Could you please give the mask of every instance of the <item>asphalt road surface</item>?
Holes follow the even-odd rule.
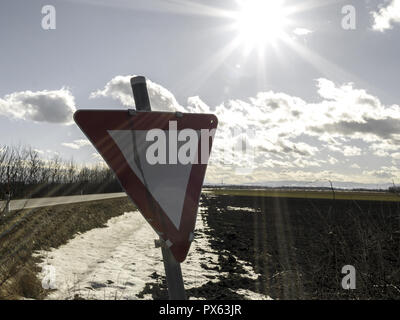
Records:
[[[127,193],[121,192],[123,193],[115,193],[97,194],[89,195],[67,196],[55,197],[39,198],[25,199],[15,200],[11,200],[10,205],[10,211],[20,210],[24,208],[34,208],[65,204],[83,202],[107,199],[125,197]],[[5,205],[5,201],[0,201],[0,208],[4,208]]]

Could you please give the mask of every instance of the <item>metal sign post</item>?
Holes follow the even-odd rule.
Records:
[[[11,194],[9,193],[6,194],[6,199],[5,214],[9,214],[11,210],[10,209]]]
[[[155,241],[156,247],[161,247],[168,288],[169,298],[171,300],[186,300],[186,296],[182,274],[181,270],[180,263],[176,261],[169,248],[165,242],[160,236],[160,239]],[[137,111],[151,111],[151,107],[147,89],[145,77],[139,76],[131,78],[131,85]]]
[[[7,216],[10,212],[10,206],[11,196],[10,179],[10,175],[9,173],[10,169],[10,165],[7,165],[7,189],[6,200],[5,213]]]

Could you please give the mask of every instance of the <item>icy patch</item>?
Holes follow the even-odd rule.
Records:
[[[229,277],[229,272],[223,272],[219,271],[218,253],[210,247],[210,236],[206,233],[211,229],[202,218],[202,212],[206,210],[200,206],[196,224],[196,236],[186,260],[182,265],[182,271],[185,281],[185,287],[187,289],[200,287],[208,282],[219,282],[221,277]],[[229,255],[235,259],[235,264],[242,268],[247,273],[241,277],[255,280],[261,275],[254,272],[254,269],[246,262],[238,258],[234,255],[227,251],[225,251],[227,257]],[[271,297],[245,289],[238,289],[235,293],[242,295],[247,299],[254,300],[272,300]],[[254,212],[254,208],[250,208]]]
[[[238,294],[245,296],[247,299],[252,300],[273,300],[271,297],[258,293],[245,289],[239,289],[235,292]]]
[[[218,282],[218,277],[224,276],[228,276],[228,272],[221,272],[217,270],[219,269],[218,254],[210,247],[209,238],[205,232],[210,229],[204,224],[201,213],[204,209],[200,207],[196,223],[195,237],[186,260],[181,266],[183,275],[185,280],[185,288],[189,289],[198,287],[210,281],[213,282]]]
[[[42,268],[49,265],[55,268],[55,282],[57,290],[49,295],[49,299],[70,299],[77,295],[86,299],[137,299],[136,295],[142,290],[146,282],[152,281],[150,275],[154,272],[161,274],[163,267],[160,250],[154,247],[154,232],[137,210],[109,220],[106,228],[93,229],[76,237],[57,249],[53,249],[49,252],[43,251],[36,254],[44,258],[40,265]]]
[[[255,208],[245,207],[241,207],[227,206],[227,210],[230,211],[237,211],[254,212],[259,212],[254,209]]]

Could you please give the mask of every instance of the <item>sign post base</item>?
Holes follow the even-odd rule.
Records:
[[[186,296],[180,263],[176,261],[170,250],[166,244],[165,241],[161,239],[155,241],[156,247],[161,247],[166,278],[168,288],[169,300],[186,300]]]

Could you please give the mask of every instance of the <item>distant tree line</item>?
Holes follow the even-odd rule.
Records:
[[[13,199],[33,197],[39,197],[69,195],[88,194],[116,192],[121,192],[122,189],[114,174],[107,166],[99,164],[92,166],[78,166],[73,160],[65,161],[60,156],[55,156],[50,160],[42,158],[38,152],[29,147],[15,146],[11,147],[7,146],[0,146],[0,198],[5,200],[6,194],[10,193]]]
[[[392,185],[394,186],[389,187],[388,190],[389,192],[393,193],[400,194],[400,186]]]

